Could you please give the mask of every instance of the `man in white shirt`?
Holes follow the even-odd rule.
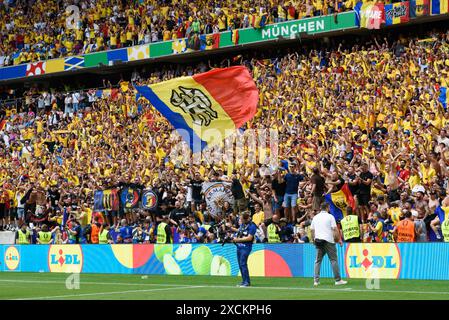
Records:
[[[345,285],[347,282],[341,279],[338,263],[335,241],[339,242],[342,246],[342,241],[336,223],[334,216],[329,213],[329,204],[325,202],[320,205],[321,211],[316,215],[314,217],[311,224],[311,228],[312,240],[315,244],[317,252],[316,257],[314,271],[314,286],[319,286],[320,271],[322,259],[327,254],[331,263],[335,280],[335,285]]]

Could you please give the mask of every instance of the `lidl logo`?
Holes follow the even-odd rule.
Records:
[[[20,255],[16,247],[12,246],[11,246],[6,249],[4,257],[6,268],[7,266],[8,270],[16,270],[18,267],[20,263]]]
[[[49,249],[48,258],[48,263],[50,272],[73,273],[79,273],[82,271],[83,263],[83,255],[82,250],[80,245],[51,245]]]
[[[398,278],[401,270],[401,258],[399,249],[396,244],[374,244],[352,243],[348,245],[345,256],[345,267],[348,278],[368,278],[391,279]]]

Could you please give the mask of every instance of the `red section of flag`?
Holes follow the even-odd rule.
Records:
[[[406,12],[406,15],[400,18],[401,22],[402,23],[409,22],[410,18],[410,5],[409,1],[405,1],[407,2],[401,2],[401,5],[406,7],[405,14]]]
[[[232,42],[235,44],[233,45],[237,45],[239,42],[239,30],[237,29],[235,30],[233,30],[232,33]]]
[[[234,66],[236,67],[214,69],[208,72],[194,75],[193,79],[204,87],[222,107],[223,109],[235,123],[236,128],[240,128],[244,123],[252,119],[256,113],[259,96],[258,90],[247,68],[243,66]]]
[[[0,123],[0,131],[2,131],[6,125],[6,120],[2,120]]]
[[[351,192],[347,183],[345,183],[341,189],[341,190],[344,194],[346,198],[348,205],[354,210],[356,209],[355,205],[355,201],[353,196]]]

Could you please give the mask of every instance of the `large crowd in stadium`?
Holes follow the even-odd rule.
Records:
[[[396,224],[405,216],[415,222],[416,242],[443,241],[437,207],[448,207],[449,113],[438,98],[439,88],[449,86],[449,31],[430,33],[426,39],[407,37],[392,40],[376,37],[363,45],[340,45],[324,50],[304,46],[302,50],[282,50],[270,57],[261,58],[255,54],[237,55],[215,65],[203,63],[173,68],[157,68],[146,73],[134,72],[132,79],[115,84],[106,83],[109,95],[97,96],[94,90],[60,91],[35,88],[25,92],[22,105],[2,106],[0,133],[0,230],[17,230],[21,226],[31,232],[33,243],[40,243],[37,234],[42,230],[52,233],[53,243],[90,243],[92,230],[109,229],[108,243],[152,243],[156,241],[156,228],[163,215],[180,243],[213,243],[219,241],[216,230],[238,225],[238,213],[249,210],[258,229],[257,242],[268,242],[267,228],[275,224],[279,242],[302,243],[310,240],[310,222],[324,200],[324,195],[336,192],[347,184],[356,202],[356,209],[346,208],[358,216],[362,227],[361,242],[392,242]],[[27,8],[0,6],[5,19],[1,21],[1,51],[6,61],[20,50],[23,62],[110,48],[150,41],[146,34],[156,32],[155,41],[185,36],[185,32],[205,32],[210,24],[212,31],[244,26],[252,12],[266,14],[267,23],[350,8],[351,4],[311,2],[294,6],[294,1],[254,1],[232,2],[214,11],[217,1],[203,6],[201,1],[177,6],[178,11],[158,0],[130,6],[126,1],[80,1],[83,27],[73,34],[60,25],[64,20],[63,1],[37,2],[22,15],[16,13]],[[185,75],[192,75],[213,68],[240,64],[248,67],[260,92],[258,113],[243,129],[266,128],[277,129],[279,133],[279,165],[269,174],[262,163],[236,165],[231,171],[225,160],[193,166],[181,163],[169,155],[179,140],[171,135],[173,128],[147,101],[136,96],[134,85],[150,84]],[[158,208],[151,211],[141,209],[93,212],[93,191],[127,187],[155,189],[158,199]],[[206,207],[201,185],[208,181],[228,181],[236,204],[220,203],[220,214],[212,216]],[[62,229],[64,212],[69,216]],[[92,43],[95,48],[85,49]]]
[[[0,3],[0,13],[2,17],[0,24],[0,66],[18,64],[92,52],[100,51],[187,37],[191,34],[198,33],[204,34],[251,27],[260,28],[267,24],[351,10],[356,1],[329,1],[317,0],[301,2],[280,0],[270,1],[256,1],[252,0],[242,1],[160,1],[84,0],[79,1],[51,0],[42,2],[36,2],[30,6],[27,1],[16,1],[18,5],[10,6],[5,2]],[[71,5],[76,5],[76,10],[65,10]]]

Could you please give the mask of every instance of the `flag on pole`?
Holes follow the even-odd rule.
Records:
[[[206,147],[218,144],[238,129],[245,123],[253,118],[256,112],[259,95],[258,90],[247,68],[242,65],[228,68],[219,68],[189,77],[182,77],[147,86],[136,86],[136,90],[143,96],[169,121],[188,144],[193,152],[201,151]]]

